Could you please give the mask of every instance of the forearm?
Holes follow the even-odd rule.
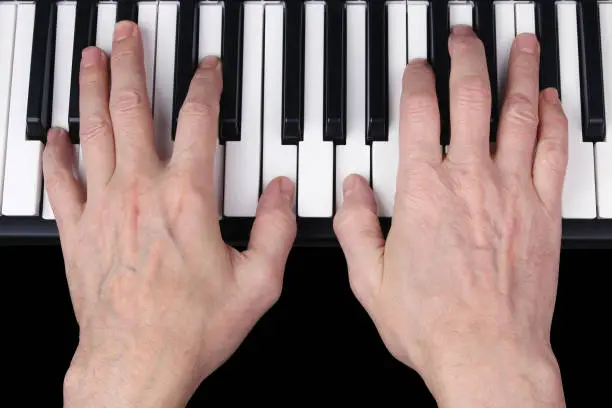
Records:
[[[440,408],[560,408],[565,407],[565,403],[561,378],[557,363],[551,353],[535,356],[519,355],[493,355],[483,359],[472,356],[461,361],[457,360],[440,363],[426,374],[425,379]]]

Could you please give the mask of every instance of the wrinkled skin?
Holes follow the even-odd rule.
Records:
[[[83,55],[80,78],[81,88],[81,143],[85,164],[86,189],[73,175],[75,159],[66,131],[52,129],[44,155],[44,170],[49,197],[58,223],[71,296],[80,330],[80,341],[65,382],[67,406],[90,406],[103,400],[113,406],[137,402],[138,406],[182,406],[204,378],[226,360],[239,345],[259,318],[274,304],[280,295],[286,259],[296,234],[295,217],[292,211],[294,187],[290,180],[281,177],[270,183],[261,198],[248,249],[242,253],[224,244],[220,233],[213,179],[213,165],[222,79],[220,62],[215,58],[204,59],[195,75],[180,116],[173,156],[168,160],[161,160],[155,149],[153,125],[146,89],[141,34],[133,22],[118,25],[110,58],[112,89],[108,91],[107,55],[95,48],[88,48]]]
[[[371,316],[391,354],[420,373],[442,406],[475,406],[487,400],[487,406],[561,406],[563,402],[558,371],[549,341],[556,294],[561,236],[561,195],[567,159],[567,122],[556,91],[550,88],[539,93],[539,45],[534,35],[520,35],[512,48],[506,97],[501,114],[496,151],[491,155],[489,141],[491,94],[483,44],[469,28],[458,27],[448,41],[452,64],[450,80],[451,144],[444,156],[439,144],[439,116],[433,72],[424,61],[413,61],[404,73],[400,128],[400,160],[392,227],[385,242],[377,218],[375,195],[362,177],[352,176],[345,181],[345,204],[335,218],[335,228],[347,258],[351,285],[356,295]],[[528,372],[537,377],[515,386],[517,399],[507,398],[507,405],[495,404],[486,390],[512,378],[529,377]],[[544,384],[543,405],[536,404],[534,394],[522,395],[520,390]],[[488,368],[486,377],[476,370],[475,381],[468,380],[475,366]],[[469,401],[457,395],[457,388],[474,397]]]

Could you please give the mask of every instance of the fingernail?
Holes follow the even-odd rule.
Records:
[[[409,60],[409,64],[414,65],[427,65],[428,63],[427,59],[421,58],[415,58],[411,60]]]
[[[454,25],[451,30],[451,34],[454,36],[460,36],[473,35],[474,33],[472,27],[468,25]]]
[[[516,36],[516,44],[519,50],[526,53],[530,54],[534,54],[537,52],[539,45],[537,39],[535,35],[530,33],[524,33]]]
[[[213,68],[217,66],[219,61],[218,57],[211,55],[207,56],[201,61],[200,66],[202,68],[208,69]]]
[[[88,47],[83,50],[82,55],[81,64],[83,68],[87,68],[96,64],[101,60],[101,54],[99,49],[95,47]]]
[[[289,179],[285,177],[280,178],[279,186],[280,192],[283,197],[284,198],[289,201],[293,200],[294,186],[293,182]]]
[[[64,129],[60,128],[52,128],[48,131],[47,136],[47,142],[51,141],[52,142],[61,137],[66,133]]]
[[[350,175],[345,181],[343,185],[343,193],[344,197],[347,197],[351,195],[355,190],[359,183],[359,179],[358,176],[354,175]]]
[[[120,21],[115,25],[114,36],[113,40],[116,42],[122,41],[123,40],[134,35],[135,35],[136,31],[135,27],[136,27],[134,23],[130,21]]]
[[[560,103],[560,101],[558,91],[554,88],[549,88],[543,91],[543,93],[544,99],[549,102],[555,105],[561,104]]]

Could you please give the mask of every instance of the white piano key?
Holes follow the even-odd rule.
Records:
[[[591,219],[596,217],[596,203],[593,143],[583,143],[582,136],[580,78],[578,51],[577,14],[575,2],[557,3],[558,32],[561,98],[564,110],[568,120],[569,134],[569,145],[568,162],[562,198],[562,217],[567,218],[574,218]]]
[[[0,187],[3,185],[4,177],[4,167],[6,155],[6,146],[8,131],[8,125],[10,97],[13,57],[13,46],[15,30],[16,16],[16,4],[10,3],[0,3],[0,54],[3,58],[0,58]],[[2,204],[3,190],[4,189],[0,188],[0,206]]]
[[[511,50],[515,36],[515,5],[511,2],[494,2],[496,49],[498,99],[501,107],[505,98],[505,91],[507,80],[508,66]]]
[[[408,2],[407,15],[407,35],[408,63],[415,59],[427,59],[428,55],[428,9],[427,11],[428,5],[426,2]]]
[[[61,2],[57,4],[57,14],[55,54],[54,67],[52,118],[52,127],[59,127],[68,130],[69,105],[71,81],[73,48],[75,28],[76,8],[76,1],[70,2]],[[45,188],[43,198],[43,209],[42,218],[50,220],[55,219],[46,189]],[[81,157],[79,148],[75,146],[75,158]]]
[[[303,217],[331,217],[333,213],[333,168],[334,144],[323,140],[323,118],[325,27],[325,4],[318,2],[306,2],[305,7],[305,29],[304,90],[304,132],[303,141],[299,142],[298,179],[298,216]]]
[[[399,156],[399,110],[402,88],[402,78],[407,59],[406,46],[406,6],[404,1],[387,3],[388,54],[389,108],[389,121],[388,140],[383,142],[372,142],[372,183],[378,207],[379,217],[391,217],[393,212]]]
[[[108,2],[106,3],[99,3],[97,12],[96,41],[96,46],[104,51],[108,55],[110,55],[112,48],[112,41],[116,19],[117,3],[113,2]]]
[[[343,204],[343,182],[350,174],[358,174],[370,181],[370,147],[365,143],[366,121],[366,4],[353,4],[347,3],[346,14],[346,25],[347,29],[346,36],[347,45],[346,58],[347,81],[346,92],[346,115],[347,125],[346,144],[336,146],[336,209]]]
[[[244,3],[243,58],[242,87],[242,107],[241,140],[226,142],[224,215],[231,217],[251,217],[255,216],[259,198],[260,184],[261,128],[262,65],[263,61],[264,3]]]
[[[138,3],[138,25],[142,36],[147,89],[150,106],[153,106],[154,87],[156,52],[157,24],[157,2],[147,1]]]
[[[604,84],[604,88],[606,127],[606,142],[595,143],[595,151],[597,191],[597,195],[598,217],[612,219],[612,3],[599,3],[602,62]]]
[[[531,33],[535,34],[535,3],[516,3],[515,6],[516,17],[515,15],[516,23],[516,35],[524,33]]]
[[[451,28],[457,25],[464,25],[473,26],[473,12],[472,10],[473,6],[470,1],[465,3],[449,3],[449,25]]]
[[[153,113],[156,149],[160,158],[165,161],[171,157],[173,147],[172,130],[175,66],[177,22],[179,2],[159,2],[159,6],[157,25],[157,42],[155,76],[154,106]]]
[[[43,146],[41,141],[31,141],[26,139],[26,124],[30,68],[35,10],[35,5],[31,3],[19,3],[17,7],[17,21],[15,35],[14,54],[7,144],[5,169],[4,192],[2,207],[2,214],[13,216],[31,216],[38,215],[41,197],[42,183],[41,159]]]
[[[597,178],[598,217],[612,220],[612,141],[595,144],[597,169],[596,167]],[[607,124],[609,124],[611,120],[606,119]]]
[[[266,187],[275,177],[284,176],[296,183],[297,179],[297,145],[282,145],[281,141],[282,129],[283,74],[283,48],[284,26],[284,6],[281,4],[265,5],[264,88],[263,139],[262,174],[262,189]],[[294,195],[294,206],[296,200]]]
[[[208,55],[222,56],[221,46],[222,42],[223,12],[223,5],[220,3],[204,3],[200,3],[199,12],[200,10],[199,35],[199,59],[201,60]],[[225,151],[224,146],[219,144],[219,140],[217,137],[214,165],[214,183],[217,201],[218,215],[222,219],[223,209],[223,181],[224,171],[223,173]]]

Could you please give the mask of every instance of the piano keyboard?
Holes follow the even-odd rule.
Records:
[[[403,1],[234,1],[38,1],[0,1],[0,237],[6,239],[57,238],[57,230],[42,177],[41,160],[47,130],[53,125],[68,129],[77,154],[79,175],[87,164],[79,151],[78,71],[82,49],[93,44],[110,53],[115,21],[129,19],[137,22],[143,34],[147,85],[153,110],[157,150],[164,159],[171,155],[178,114],[199,60],[210,53],[222,57],[224,82],[215,165],[215,180],[222,233],[228,242],[239,245],[246,243],[260,193],[273,178],[286,175],[298,185],[295,203],[299,226],[296,245],[323,245],[335,242],[331,221],[342,200],[342,180],[351,173],[359,173],[371,182],[377,199],[381,221],[386,233],[392,214],[398,158],[399,103],[404,65],[416,58],[427,58],[434,68],[441,115],[441,149],[449,144],[449,59],[447,42],[450,27],[457,24],[471,24],[485,45],[493,94],[492,143],[505,90],[507,63],[513,38],[524,31],[536,33],[542,45],[541,87],[557,87],[569,121],[569,160],[563,196],[563,241],[612,242],[612,137],[605,133],[612,128],[612,1]]]

